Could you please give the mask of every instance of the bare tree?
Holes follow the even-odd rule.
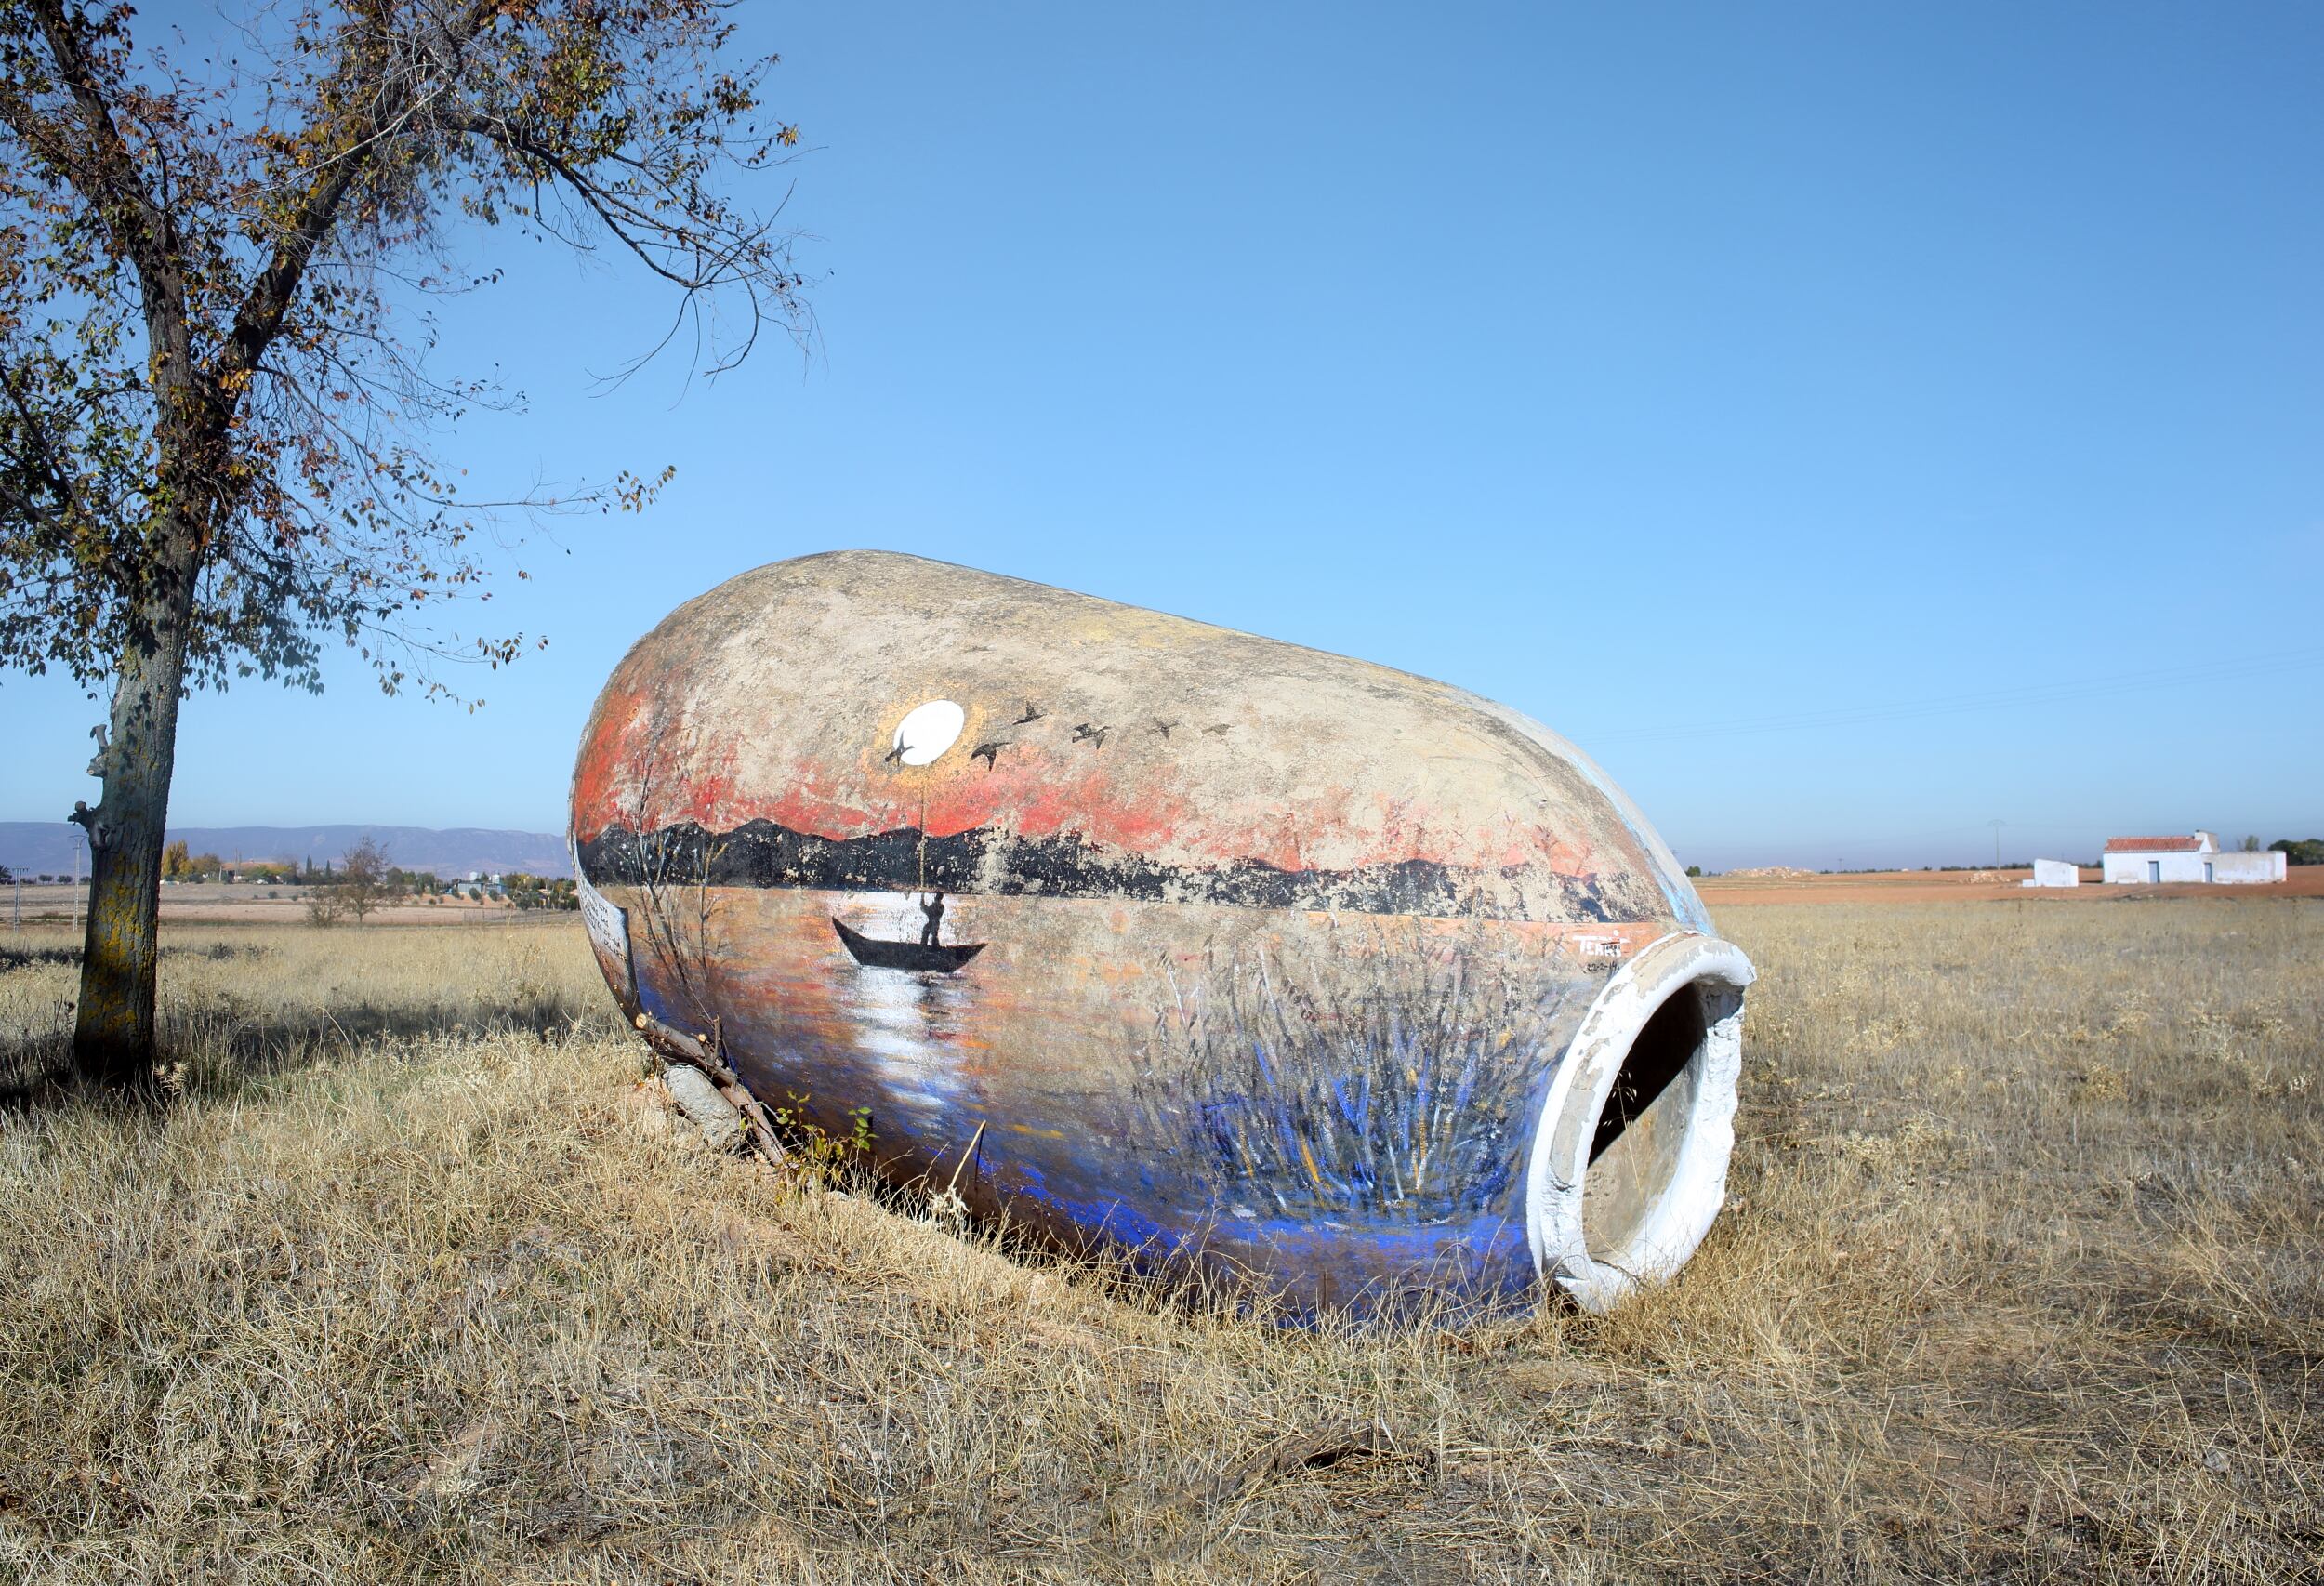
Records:
[[[336,890],[346,912],[351,915],[360,925],[369,913],[376,911],[385,898],[390,885],[388,854],[367,833],[344,853]]]
[[[171,52],[132,36],[132,7],[62,0],[0,0],[0,666],[62,669],[112,700],[90,773],[102,778],[101,802],[73,813],[91,840],[93,882],[73,1051],[79,1070],[120,1084],[144,1083],[153,1060],[157,890],[180,702],[187,691],[252,675],[318,689],[324,646],[337,639],[360,650],[387,690],[442,691],[431,660],[512,661],[523,635],[466,639],[430,625],[442,601],[480,593],[487,571],[478,538],[503,509],[641,509],[660,482],[626,473],[601,486],[502,503],[470,497],[434,447],[471,407],[510,400],[491,382],[437,373],[427,296],[483,287],[458,233],[503,225],[580,250],[605,247],[673,294],[673,338],[715,373],[746,356],[768,318],[803,335],[806,321],[786,232],[722,193],[729,177],[781,163],[797,132],[759,119],[766,60],[731,59],[732,11],[720,0],[302,0],[252,12],[229,48]]]
[[[639,919],[648,953],[663,971],[662,983],[673,990],[696,1035],[711,1031],[717,1002],[710,981],[720,958],[714,926],[717,901],[710,882],[726,845],[697,826],[690,835],[673,835],[672,813],[693,807],[690,767],[695,762],[691,742],[674,753],[665,749],[672,727],[667,708],[657,702],[648,722],[649,740],[627,820],[639,887]],[[671,764],[681,768],[676,788],[665,785],[661,769]]]

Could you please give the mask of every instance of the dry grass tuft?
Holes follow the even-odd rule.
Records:
[[[522,1579],[1840,1579],[2287,1580],[2324,1568],[2324,1434],[2313,1390],[2324,1315],[2323,912],[2261,902],[2065,909],[1990,905],[1732,910],[1723,922],[1760,961],[1733,1204],[1682,1279],[1600,1320],[1556,1315],[1486,1328],[1299,1331],[1162,1301],[1105,1273],[1041,1262],[649,1133],[627,1101],[642,1054],[614,1021],[576,930],[184,930],[164,962],[180,1102],[158,1119],[32,1080],[57,1054],[72,969],[38,950],[0,960],[0,1028],[20,1095],[0,1124],[0,1569],[46,1579],[370,1578]]]

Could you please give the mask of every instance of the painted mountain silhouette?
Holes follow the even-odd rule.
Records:
[[[978,829],[925,839],[924,870],[921,834],[909,826],[851,839],[828,839],[756,819],[723,833],[686,822],[640,835],[616,825],[578,845],[583,871],[593,883],[638,885],[654,877],[667,884],[852,891],[932,889],[957,894],[1043,895],[1465,918],[1520,918],[1501,900],[1516,892],[1492,883],[1534,872],[1470,870],[1419,859],[1341,871],[1285,869],[1249,859],[1210,868],[1166,865],[1133,852],[1100,847],[1069,833],[1033,838]],[[1557,876],[1569,920],[1604,921],[1612,917],[1594,878]]]

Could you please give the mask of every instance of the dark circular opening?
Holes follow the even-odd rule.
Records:
[[[1596,1122],[1582,1187],[1584,1240],[1591,1259],[1625,1267],[1624,1256],[1675,1177],[1694,1109],[1708,1031],[1700,985],[1682,986],[1653,1013],[1630,1044]]]

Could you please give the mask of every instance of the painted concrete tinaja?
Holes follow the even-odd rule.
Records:
[[[1250,1275],[1293,1304],[1375,1309],[1426,1292],[1481,1306],[1532,1302],[1545,1278],[1591,1306],[1683,1263],[1716,1211],[1724,1180],[1748,963],[1723,942],[1670,852],[1627,800],[1571,745],[1518,714],[1446,685],[1353,660],[980,572],[892,554],[846,551],[765,565],[681,606],[627,654],[593,710],[574,777],[572,825],[598,957],[627,1011],[720,1038],[727,1059],[759,1098],[843,1140],[867,1131],[878,1170],[894,1182],[954,1188],[971,1208],[1069,1245]]]

